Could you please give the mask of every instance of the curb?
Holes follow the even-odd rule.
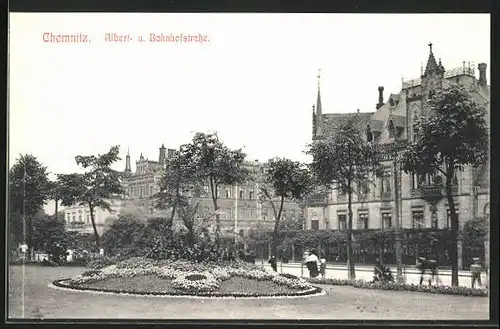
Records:
[[[204,296],[175,294],[153,293],[139,293],[117,292],[109,290],[93,289],[84,289],[74,286],[70,286],[62,283],[70,279],[59,279],[61,280],[56,280],[48,284],[48,287],[54,289],[64,291],[79,292],[97,294],[120,296],[128,296],[148,298],[148,297],[159,298],[175,298],[198,299],[229,299],[233,300],[242,299],[284,299],[305,298],[326,295],[326,291],[325,290],[313,285],[312,289],[301,291],[302,294],[298,295],[250,296],[238,296],[234,295],[222,296]]]

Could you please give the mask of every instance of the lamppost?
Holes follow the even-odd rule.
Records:
[[[399,178],[400,170],[398,160],[398,146],[397,139],[394,144],[393,164],[394,178],[394,189],[395,197],[394,195],[395,205],[395,230],[396,254],[397,274],[396,278],[398,283],[403,283],[402,266],[402,241],[400,223],[400,198],[399,191],[400,185]]]

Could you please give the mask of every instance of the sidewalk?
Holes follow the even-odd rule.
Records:
[[[347,265],[339,264],[327,264],[326,270],[334,270],[347,271]],[[373,266],[365,265],[355,265],[355,270],[362,272],[373,272],[374,268]],[[278,262],[278,269],[281,265],[284,268],[300,268],[302,263],[284,263]],[[420,271],[413,266],[407,266],[402,268],[408,274],[420,274]],[[451,276],[451,270],[443,269],[439,269],[439,276]],[[471,271],[460,270],[458,274],[460,278],[461,277],[471,277]],[[256,265],[262,264],[267,265],[267,261],[259,260],[258,262],[256,259]],[[396,265],[390,265],[391,269],[396,269]]]

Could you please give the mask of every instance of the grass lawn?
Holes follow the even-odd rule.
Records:
[[[328,293],[324,296],[319,296],[289,299],[221,299],[217,300],[173,298],[161,298],[94,294],[90,292],[63,291],[50,288],[47,284],[57,279],[68,278],[81,273],[86,269],[65,267],[55,268],[26,266],[25,273],[24,317],[29,318],[42,317],[46,319],[61,318],[81,319],[85,318],[104,319],[108,318],[137,319],[304,319],[356,319],[451,320],[472,319],[483,320],[489,318],[489,298],[439,295],[425,293],[367,290],[343,286],[321,286]],[[8,309],[9,318],[22,318],[22,266],[9,266],[9,294]]]

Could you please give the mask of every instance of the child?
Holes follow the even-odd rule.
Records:
[[[325,277],[326,271],[326,259],[324,255],[325,254],[322,254],[320,260],[320,273],[323,279]]]

